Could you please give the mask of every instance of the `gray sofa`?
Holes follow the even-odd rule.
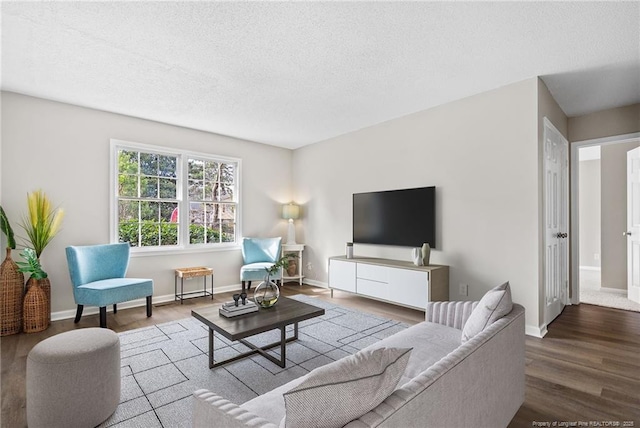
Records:
[[[366,348],[395,347],[413,348],[406,368],[396,390],[376,408],[347,424],[347,428],[384,427],[506,427],[524,401],[525,381],[525,332],[524,307],[514,304],[510,313],[494,322],[467,341],[461,344],[462,328],[478,302],[429,302],[426,311],[426,321],[399,332]],[[208,390],[199,390],[194,393],[193,427],[244,427],[277,428],[285,415],[284,393],[300,384],[307,376],[303,376],[239,406]]]

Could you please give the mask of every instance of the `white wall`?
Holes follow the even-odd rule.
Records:
[[[293,159],[294,195],[297,202],[304,205],[304,217],[299,221],[298,238],[306,244],[305,257],[313,266],[304,272],[311,280],[327,282],[327,260],[329,256],[344,254],[346,242],[352,239],[352,193],[435,185],[437,197],[437,249],[432,251],[432,263],[450,265],[450,296],[451,300],[478,299],[489,289],[507,280],[511,281],[514,300],[527,308],[526,320],[528,328],[537,330],[539,326],[538,295],[539,199],[537,78],[518,83],[380,124],[296,150]],[[355,255],[410,260],[410,248],[355,245]],[[469,297],[457,295],[459,283],[469,284]]]
[[[568,128],[569,140],[571,143],[600,138],[633,133],[640,132],[640,104],[634,104],[632,105],[609,109],[585,115],[574,117],[568,119]]]
[[[286,223],[279,219],[279,204],[292,199],[303,205],[302,219],[297,221],[297,241],[305,243],[305,273],[312,283],[327,283],[327,257],[344,253],[344,243],[351,240],[351,199],[352,193],[423,186],[437,185],[437,247],[432,253],[432,262],[451,266],[450,299],[479,299],[488,289],[506,280],[511,280],[514,300],[527,308],[527,331],[539,331],[542,313],[538,304],[541,291],[540,226],[541,176],[539,167],[542,116],[548,115],[561,132],[566,133],[566,118],[539,79],[531,79],[384,123],[293,151],[207,133],[9,93],[2,93],[2,204],[14,222],[24,210],[26,192],[41,187],[68,211],[64,229],[42,256],[54,284],[53,311],[73,309],[73,300],[64,255],[64,246],[108,242],[108,209],[109,139],[113,138],[243,158],[244,235],[285,235]],[[207,265],[216,268],[216,287],[236,285],[241,258],[239,250],[231,251],[132,258],[130,275],[154,277],[157,296],[173,293],[173,267]],[[355,254],[409,260],[410,248],[356,245]],[[458,296],[458,284],[469,284],[469,296]]]
[[[109,242],[109,142],[111,138],[242,158],[242,177],[243,231],[245,236],[286,236],[286,221],[280,219],[279,205],[291,200],[291,171],[292,151],[213,134],[11,93],[2,92],[2,125],[1,202],[18,235],[22,234],[17,222],[26,210],[26,193],[41,187],[52,200],[66,210],[63,229],[42,254],[42,262],[52,281],[52,312],[73,310],[75,306],[64,251],[65,246],[105,243]],[[155,279],[155,296],[173,295],[173,268],[204,265],[215,268],[214,287],[238,285],[242,257],[239,248],[234,250],[141,257],[132,257],[128,275]]]
[[[579,218],[580,266],[600,268],[601,264],[601,174],[601,163],[600,159],[593,159],[579,162],[579,186],[578,190],[579,202]]]

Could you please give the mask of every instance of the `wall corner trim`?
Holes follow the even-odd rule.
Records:
[[[543,338],[547,333],[547,326],[544,324],[538,327],[530,325],[526,325],[525,328],[525,333],[526,335],[535,337],[539,338]]]

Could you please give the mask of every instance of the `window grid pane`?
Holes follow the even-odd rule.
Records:
[[[236,242],[235,229],[236,218],[235,217],[236,195],[234,190],[236,167],[235,163],[218,162],[193,158],[188,158],[189,170],[189,191],[188,197],[190,209],[190,215],[189,242],[193,244],[231,242]],[[228,205],[231,209],[224,208]]]
[[[131,150],[121,149],[117,151],[118,157],[118,239],[122,242],[129,242],[132,247],[147,247],[173,245],[178,245],[178,236],[177,209],[179,202],[177,198],[177,190],[178,182],[177,173],[178,157],[162,155]]]

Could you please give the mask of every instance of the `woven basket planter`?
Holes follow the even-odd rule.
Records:
[[[49,307],[49,303],[45,292],[40,284],[41,280],[34,280],[30,277],[30,285],[26,294],[25,293],[23,308],[23,331],[26,333],[33,333],[42,331],[48,328],[50,315]]]
[[[11,249],[7,247],[6,258],[0,266],[0,336],[4,336],[19,333],[22,328],[24,279],[23,273],[18,271],[18,267],[11,257]]]
[[[49,324],[51,320],[51,287],[49,278],[44,278],[37,281],[39,285],[44,292],[47,300],[47,318]],[[27,281],[25,290],[25,294],[27,293],[31,285],[37,280],[30,277]]]

